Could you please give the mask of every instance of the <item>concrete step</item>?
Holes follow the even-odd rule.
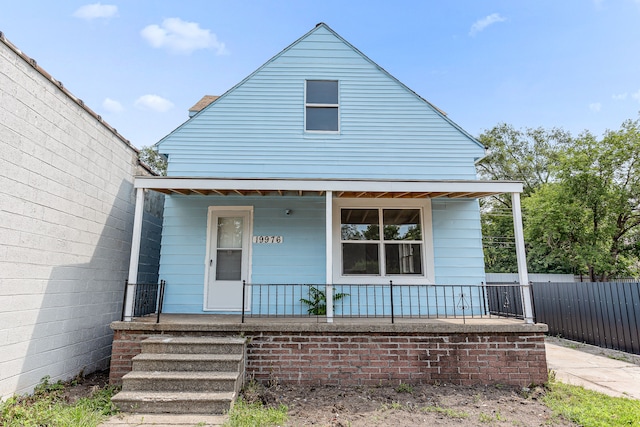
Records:
[[[243,354],[179,354],[173,353],[169,354],[157,353],[142,353],[132,358],[132,367],[133,371],[203,371],[234,372],[239,370],[243,365]]]
[[[239,372],[190,372],[186,371],[180,372],[148,371],[133,371],[123,376],[123,391],[166,391],[173,392],[177,391],[186,392],[230,392],[237,391],[240,380],[240,376]]]
[[[222,337],[175,337],[168,336],[164,337],[151,337],[141,342],[142,349],[142,353],[162,353],[185,354],[243,354],[246,340],[242,338]]]
[[[167,392],[133,391],[123,391],[112,397],[112,401],[124,412],[139,413],[161,413],[184,414],[224,414],[228,412],[232,405],[236,394],[231,392],[217,393]]]

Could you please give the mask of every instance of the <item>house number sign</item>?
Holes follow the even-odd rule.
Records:
[[[279,244],[283,243],[283,236],[253,236],[253,243],[266,244]]]

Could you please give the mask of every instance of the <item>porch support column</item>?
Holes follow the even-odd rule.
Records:
[[[134,300],[139,264],[139,259],[141,242],[144,205],[144,188],[137,188],[135,207],[130,259],[128,278],[128,283],[126,293],[124,315],[124,321],[130,321],[133,319],[134,309]]]
[[[517,260],[519,280],[523,297],[523,312],[525,323],[534,324],[531,291],[528,275],[523,230],[520,197],[520,193],[511,193],[512,199],[512,210],[514,225],[514,232]]]
[[[325,291],[326,299],[326,309],[327,323],[333,323],[333,264],[333,256],[332,252],[333,248],[332,239],[333,217],[333,210],[332,205],[333,199],[333,195],[332,191],[326,191],[326,211],[325,215],[326,227],[326,274],[326,287]]]

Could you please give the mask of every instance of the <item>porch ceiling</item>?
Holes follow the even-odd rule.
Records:
[[[263,179],[241,178],[201,178],[179,177],[135,177],[135,188],[143,188],[167,194],[194,195],[208,195],[275,196],[293,195],[298,196],[323,196],[328,191],[332,191],[335,197],[345,198],[478,198],[505,193],[521,193],[524,185],[520,182],[508,181],[450,180],[360,180],[328,179]]]

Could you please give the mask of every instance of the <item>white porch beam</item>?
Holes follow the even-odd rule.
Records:
[[[256,191],[305,191],[314,192],[327,191],[365,193],[369,192],[380,193],[386,192],[399,193],[427,192],[448,193],[477,193],[496,194],[522,192],[523,186],[522,182],[504,181],[483,181],[461,180],[441,181],[383,180],[343,180],[321,179],[251,179],[237,178],[231,179],[215,178],[145,177],[135,177],[135,187],[156,190],[170,189],[175,191],[196,189],[203,190]]]
[[[514,231],[518,270],[519,280],[523,296],[523,312],[525,322],[530,324],[534,323],[533,314],[533,309],[531,293],[531,289],[528,276],[523,230],[520,197],[520,193],[512,193],[512,210],[514,226]]]
[[[326,314],[328,323],[333,323],[333,262],[333,256],[332,252],[333,248],[332,238],[333,218],[333,191],[327,191],[325,197],[326,202],[325,223],[326,231],[325,229],[326,259],[326,287],[325,291],[326,299]]]
[[[144,188],[137,188],[136,193],[136,200],[134,214],[134,220],[132,238],[130,260],[128,278],[128,283],[126,293],[124,316],[124,321],[132,321],[134,312],[134,300],[139,264],[139,259],[141,243],[144,206]]]

